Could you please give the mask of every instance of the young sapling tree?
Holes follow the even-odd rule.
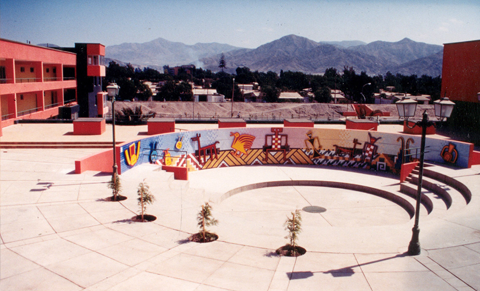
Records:
[[[290,240],[290,244],[292,251],[292,255],[295,256],[297,255],[297,244],[298,236],[301,231],[301,222],[302,220],[300,210],[296,209],[295,212],[291,212],[292,217],[287,217],[287,219],[285,223],[285,228],[288,232],[288,235],[284,238],[288,238]]]
[[[212,234],[207,231],[206,227],[213,225],[217,225],[218,221],[212,217],[211,209],[212,209],[208,202],[201,206],[201,210],[198,214],[197,217],[198,225],[200,229],[199,233],[202,237],[202,241],[207,241],[207,236],[209,236]]]
[[[137,191],[138,196],[138,203],[141,209],[141,221],[144,221],[144,215],[146,211],[147,204],[151,204],[155,201],[155,197],[154,196],[150,191],[148,184],[147,184],[144,179],[143,182],[139,184]]]
[[[120,177],[116,172],[112,177],[108,184],[108,188],[112,190],[112,195],[113,193],[111,200],[113,201],[117,201],[118,197],[121,192],[122,188],[121,184]]]

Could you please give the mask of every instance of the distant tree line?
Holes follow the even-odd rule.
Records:
[[[416,75],[406,76],[388,72],[384,75],[369,76],[363,71],[358,75],[352,67],[346,67],[340,72],[334,68],[328,68],[323,75],[313,75],[300,72],[282,71],[278,74],[272,71],[264,72],[252,71],[246,67],[238,67],[235,74],[231,74],[221,71],[216,73],[200,68],[194,69],[192,74],[188,74],[185,70],[180,69],[178,75],[174,76],[162,73],[150,68],[136,69],[130,64],[123,66],[111,61],[106,72],[106,85],[114,81],[121,87],[119,99],[131,99],[135,97],[139,100],[146,100],[151,97],[158,101],[192,101],[192,87],[188,82],[192,82],[196,85],[206,85],[229,98],[232,98],[232,88],[235,101],[244,101],[241,92],[237,84],[250,84],[256,82],[260,87],[266,102],[277,102],[281,91],[293,91],[300,92],[304,89],[310,88],[316,102],[323,103],[329,103],[332,99],[330,92],[334,89],[343,91],[349,100],[362,103],[374,103],[373,94],[381,89],[387,90],[387,86],[394,86],[396,92],[409,93],[413,95],[426,94],[432,96],[432,101],[440,98],[441,84],[441,78],[424,75],[420,77]],[[150,81],[154,83],[165,81],[164,85],[154,97],[149,88],[141,82]],[[235,77],[235,85],[232,83]]]

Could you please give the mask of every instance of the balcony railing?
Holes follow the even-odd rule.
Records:
[[[16,83],[24,83],[35,82],[39,81],[39,78],[16,78]]]
[[[57,102],[58,103],[56,103],[45,105],[45,109],[47,109],[58,106],[61,104]]]
[[[2,115],[2,120],[6,120],[11,118],[15,115],[13,113],[9,113],[11,114]]]
[[[30,114],[36,112],[40,109],[41,109],[41,107],[38,107],[34,108],[18,112],[17,115],[18,117]]]
[[[76,99],[75,98],[73,99],[64,100],[64,103],[65,105],[69,103],[76,102]]]
[[[64,76],[63,79],[64,81],[69,80],[75,80],[75,77],[68,77]]]
[[[9,83],[9,82],[11,79],[4,78],[0,78],[0,84],[2,84]]]
[[[61,79],[58,77],[44,77],[44,81],[57,81]]]

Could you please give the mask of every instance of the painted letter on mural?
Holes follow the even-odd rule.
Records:
[[[137,162],[139,157],[140,151],[140,147],[141,141],[138,141],[137,147],[135,147],[135,143],[132,143],[129,147],[129,148],[124,151],[125,155],[126,163],[131,166],[134,166]]]

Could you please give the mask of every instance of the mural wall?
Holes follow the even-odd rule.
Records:
[[[154,163],[171,166],[186,167],[191,171],[222,167],[275,164],[291,164],[331,166],[370,169],[398,173],[402,162],[410,162],[419,159],[420,136],[406,135],[390,133],[355,130],[300,128],[268,127],[264,128],[234,128],[180,132],[153,136],[125,144],[120,148],[120,167],[122,173],[138,165],[145,163]],[[426,161],[451,164],[461,167],[468,167],[471,144],[447,140],[427,138],[426,144],[427,150],[425,157]]]

